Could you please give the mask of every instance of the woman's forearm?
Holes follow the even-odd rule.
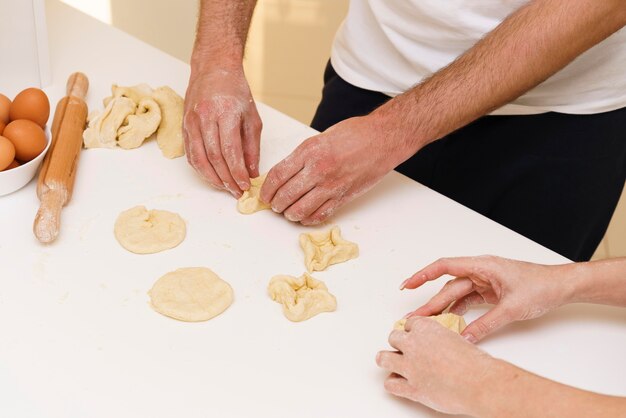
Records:
[[[571,270],[571,294],[566,303],[574,303],[578,302],[602,304],[626,307],[626,257],[573,264],[568,268]]]
[[[497,359],[497,364],[489,374],[480,396],[476,401],[477,407],[472,413],[480,417],[507,417],[511,418],[550,417],[560,417],[613,418],[626,416],[626,398],[603,395],[567,386],[541,377],[503,361]]]

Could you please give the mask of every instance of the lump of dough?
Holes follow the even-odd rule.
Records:
[[[303,233],[300,235],[299,242],[305,257],[305,264],[309,272],[324,270],[330,265],[346,261],[358,257],[359,253],[358,245],[342,238],[339,227],[335,226],[331,230],[319,232]]]
[[[156,89],[153,93],[152,97],[160,106],[162,115],[162,119],[156,135],[158,145],[164,156],[171,159],[179,157],[184,155],[184,150],[182,126],[184,103],[183,99],[173,90],[170,87],[164,86]]]
[[[103,101],[105,108],[113,98],[124,97],[130,98],[133,102],[138,103],[147,98],[151,98],[154,90],[148,85],[144,83],[134,86],[126,87],[113,84],[111,88],[112,96],[107,97]]]
[[[446,328],[459,334],[466,328],[466,324],[463,317],[452,313],[445,313],[429,317],[433,319]],[[401,319],[394,324],[394,329],[399,330],[405,330],[405,324],[408,319]]]
[[[151,307],[157,312],[169,317],[183,321],[192,322],[206,321],[224,312],[233,303],[233,291],[230,285],[208,268],[195,267],[193,268],[182,268],[166,274],[157,280],[148,294],[151,301]]]
[[[149,98],[145,98],[140,101],[134,114],[128,116],[125,123],[119,128],[117,133],[118,139],[118,144],[121,148],[128,149],[136,148],[140,146],[146,138],[150,137],[157,129],[161,121],[161,113],[159,105],[153,100]]]
[[[116,220],[114,228],[114,234],[119,243],[127,250],[137,254],[148,254],[155,253],[176,247],[184,240],[186,233],[186,228],[184,220],[177,214],[168,211],[158,210],[148,210],[143,206],[136,206],[121,213]]]
[[[136,104],[131,99],[124,97],[119,97],[110,101],[102,113],[93,112],[89,117],[89,123],[87,129],[83,132],[84,148],[115,148],[118,129],[123,124],[127,117],[135,112]]]
[[[243,192],[242,196],[238,199],[237,207],[238,211],[243,214],[251,214],[258,211],[270,208],[270,205],[263,203],[260,199],[260,191],[267,174],[257,177],[250,180],[251,185],[249,189]]]
[[[307,273],[303,273],[305,274],[298,278],[286,275],[279,275],[272,278],[268,286],[268,292],[271,298],[275,301],[282,304],[284,316],[291,321],[298,322],[306,320],[322,312],[331,312],[336,310],[336,300],[334,296],[328,292],[326,285],[321,281],[315,279]]]

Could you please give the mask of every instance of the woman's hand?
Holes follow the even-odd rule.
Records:
[[[453,414],[466,414],[475,415],[484,399],[483,393],[502,362],[493,358],[465,340],[457,334],[443,327],[432,319],[420,317],[412,317],[405,323],[405,331],[394,330],[389,337],[389,344],[398,351],[380,351],[376,358],[377,364],[391,373],[385,382],[385,389],[392,394],[418,402],[438,411]]]
[[[496,305],[485,314],[468,325],[462,334],[469,341],[476,342],[497,329],[513,321],[524,320],[538,317],[568,302],[573,296],[575,289],[573,280],[567,280],[578,274],[579,269],[584,268],[581,264],[571,264],[554,266],[542,265],[490,256],[475,257],[443,258],[416,273],[402,284],[401,288],[413,289],[447,274],[457,277],[447,282],[441,290],[427,303],[413,312],[409,316],[429,316],[440,313],[452,304],[449,311],[461,316],[473,305],[486,303]]]

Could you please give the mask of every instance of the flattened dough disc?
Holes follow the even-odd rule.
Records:
[[[186,228],[184,220],[177,214],[172,212],[160,210],[148,210],[143,206],[137,206],[123,212],[118,216],[114,228],[114,234],[119,243],[127,250],[137,254],[148,254],[155,253],[176,247],[184,240],[186,233]]]
[[[233,291],[230,285],[208,268],[197,267],[182,268],[166,274],[157,280],[148,294],[151,300],[151,307],[157,312],[169,317],[183,321],[192,322],[206,321],[220,314],[228,308],[233,302]]]

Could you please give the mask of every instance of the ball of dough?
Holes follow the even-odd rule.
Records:
[[[459,334],[463,332],[467,325],[463,317],[452,313],[444,313],[437,315],[428,317],[437,322],[446,328]],[[394,329],[403,331],[405,329],[405,325],[408,319],[401,319],[394,324]]]
[[[270,205],[263,203],[260,199],[260,191],[265,180],[267,173],[258,177],[250,179],[251,185],[249,190],[244,191],[237,204],[238,211],[243,214],[251,214],[261,210],[270,209]]]
[[[137,206],[123,212],[118,216],[114,228],[114,234],[119,243],[127,250],[137,254],[148,254],[155,253],[176,247],[184,240],[186,233],[186,228],[184,220],[177,214],[168,211],[158,210],[148,210],[143,206]]]
[[[228,308],[233,302],[233,291],[230,285],[218,277],[214,272],[207,268],[196,267],[192,268],[182,268],[166,274],[157,280],[148,293],[151,299],[151,305],[154,310],[166,316],[183,321],[192,322],[206,321],[220,314]]]

